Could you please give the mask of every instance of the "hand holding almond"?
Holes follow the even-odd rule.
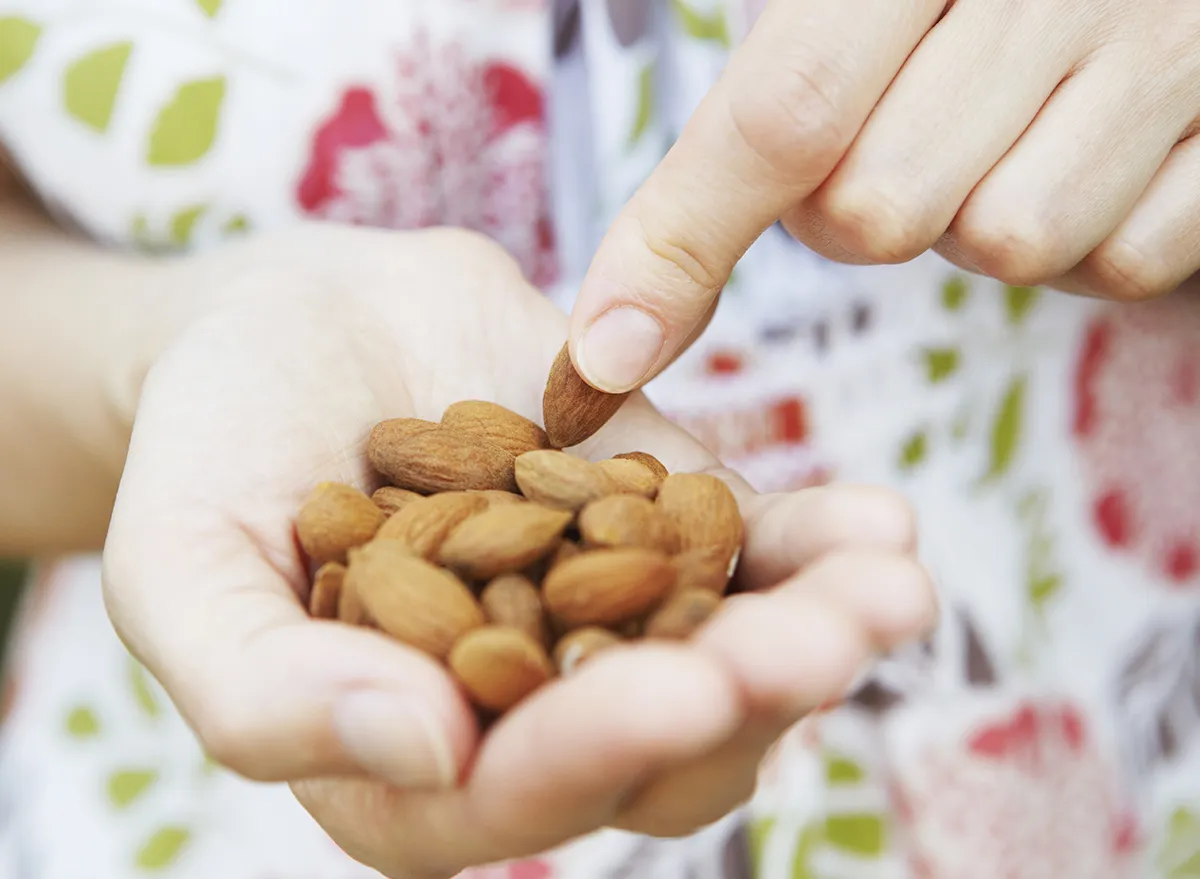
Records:
[[[622,400],[575,400],[570,408],[593,419],[582,436],[564,435],[543,412],[543,393],[566,336],[566,318],[523,281],[509,259],[473,234],[443,231],[393,234],[316,227],[230,252],[229,283],[254,288],[185,331],[148,375],[106,551],[105,599],[122,638],[164,684],[213,757],[250,778],[291,783],[300,801],[343,848],[389,877],[448,877],[466,866],[537,852],[606,825],[659,834],[683,833],[719,817],[747,797],[764,750],[797,718],[840,693],[876,652],[923,633],[934,615],[931,586],[914,560],[912,522],[904,505],[886,492],[848,487],[758,496],[636,394]],[[727,530],[705,533],[710,517],[682,526],[698,491],[734,499],[744,531],[735,579],[739,591],[719,601]],[[673,474],[707,473],[725,482],[673,480],[633,452],[648,454]],[[402,440],[385,444],[379,435],[389,423]],[[491,688],[464,686],[481,669]],[[479,710],[499,719],[482,731]]]

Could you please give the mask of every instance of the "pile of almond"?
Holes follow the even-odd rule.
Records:
[[[299,540],[315,571],[308,604],[312,616],[375,628],[447,664],[476,707],[498,716],[557,674],[566,674],[597,652],[631,638],[688,638],[720,605],[740,553],[744,528],[735,498],[722,480],[703,474],[670,474],[654,456],[636,451],[594,463],[560,450],[588,438],[616,412],[624,398],[595,391],[577,376],[564,349],[553,366],[543,401],[545,428],[493,402],[465,401],[448,406],[438,423],[408,417],[386,420],[373,427],[368,444],[369,462],[387,484],[369,496],[349,484],[319,484],[300,509],[296,523]]]

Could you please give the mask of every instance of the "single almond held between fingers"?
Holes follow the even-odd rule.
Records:
[[[515,469],[516,481],[524,495],[531,500],[549,507],[577,511],[590,501],[617,492],[618,486],[612,478],[593,463],[558,450],[536,450],[517,457]]]
[[[347,551],[370,540],[384,522],[386,516],[367,495],[351,486],[324,481],[313,490],[303,504],[296,518],[297,536],[304,551],[315,564],[320,565],[330,561],[345,562]]]
[[[493,579],[482,591],[479,599],[489,624],[506,626],[523,631],[539,644],[546,645],[547,631],[544,611],[538,590],[528,578],[519,574],[506,574]]]
[[[544,430],[534,422],[500,405],[484,401],[468,400],[455,403],[445,410],[441,422],[444,427],[477,436],[504,449],[515,456],[531,450],[549,448],[549,441]]]
[[[653,502],[642,496],[630,494],[616,494],[594,500],[583,508],[579,516],[579,530],[586,545],[590,547],[643,547],[672,554],[678,550],[679,538],[673,523]]]
[[[455,643],[448,656],[449,666],[457,679],[476,704],[497,712],[505,712],[549,680],[555,672],[543,647],[526,633],[518,629],[505,626],[486,625],[467,632]]]
[[[543,420],[550,443],[553,447],[561,449],[579,444],[597,432],[618,410],[629,394],[609,394],[595,389],[579,376],[570,359],[568,346],[564,345],[552,365],[543,397]]]
[[[620,492],[634,494],[653,499],[656,495],[662,479],[657,476],[645,465],[630,459],[611,458],[596,462],[596,466],[613,479]]]
[[[721,547],[708,547],[683,551],[673,558],[672,562],[676,570],[676,588],[681,590],[702,589],[723,596],[730,582],[732,562],[727,550]]]
[[[387,634],[438,659],[445,659],[454,643],[465,633],[485,623],[482,608],[466,585],[451,573],[413,555],[402,542],[377,540],[351,552],[345,583],[358,595],[371,619]]]
[[[640,548],[617,548],[585,551],[561,563],[548,572],[543,583],[543,598],[548,611],[568,627],[617,624],[646,612],[661,600],[674,587],[675,571],[666,553]]]
[[[614,459],[625,460],[630,460],[640,463],[646,467],[656,476],[659,483],[669,475],[668,469],[654,456],[641,450],[614,455]]]
[[[388,519],[376,534],[376,539],[399,540],[409,546],[415,554],[427,559],[436,557],[442,544],[453,529],[470,516],[487,508],[487,499],[476,493],[458,491],[426,496],[419,496],[418,500],[408,505]]]
[[[674,592],[647,620],[643,631],[644,637],[660,639],[685,639],[690,637],[717,609],[721,603],[721,596],[712,591],[703,589],[689,589]]]
[[[613,631],[597,626],[588,626],[567,632],[558,641],[554,649],[554,662],[560,673],[565,676],[573,672],[594,655],[608,648],[621,644],[623,639]]]
[[[312,617],[320,619],[337,619],[346,567],[338,562],[327,562],[316,571],[309,599],[309,612]]]
[[[426,494],[460,490],[496,490],[515,491],[514,458],[509,452],[475,436],[435,426],[435,428],[405,432],[372,431],[367,455],[375,469],[389,479],[394,486]]]
[[[413,501],[424,497],[415,492],[390,486],[385,486],[376,490],[371,497],[372,501],[389,517]]]
[[[452,531],[441,546],[439,557],[441,563],[470,579],[483,580],[518,571],[551,554],[557,547],[562,534],[572,519],[570,512],[550,508],[534,503],[492,507],[465,520]]]
[[[713,548],[724,552],[727,561],[735,556],[743,541],[744,525],[736,499],[725,482],[709,474],[676,473],[667,477],[660,486],[656,501],[657,506],[673,522],[679,535],[681,550]]]

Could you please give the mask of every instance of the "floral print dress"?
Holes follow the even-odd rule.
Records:
[[[922,522],[922,553],[942,592],[944,623],[929,641],[887,658],[845,703],[795,727],[765,766],[754,802],[687,840],[657,840],[604,831],[533,860],[467,871],[473,879],[684,877],[787,879],[1183,879],[1200,876],[1200,303],[1180,297],[1123,308],[978,279],[929,255],[901,267],[853,268],[828,264],[772,228],[739,263],[707,335],[648,389],[656,404],[764,491],[844,479],[894,484],[914,501]],[[732,0],[398,0],[382,5],[365,0],[0,0],[0,140],[61,222],[107,245],[157,250],[199,248],[308,217],[403,229],[439,223],[473,227],[500,241],[547,294],[567,308],[600,234],[672,141],[762,4]],[[30,879],[221,876],[233,879],[349,879],[374,875],[335,848],[281,786],[251,784],[209,763],[157,684],[125,653],[103,614],[96,559],[78,557],[39,570],[11,659],[0,761],[0,875]]]

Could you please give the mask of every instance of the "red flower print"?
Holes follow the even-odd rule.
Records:
[[[1131,854],[1138,843],[1133,821],[1115,806],[1108,769],[1089,738],[1084,719],[1074,707],[1065,703],[1022,703],[1012,712],[973,729],[957,746],[930,748],[915,770],[894,788],[899,804],[896,813],[907,826],[914,872],[929,879],[1007,879],[1011,877],[1044,876],[1059,879],[1133,879],[1136,871]]]
[[[1180,296],[1151,303],[1113,308],[1101,313],[1088,327],[1075,366],[1073,430],[1091,489],[1091,515],[1098,537],[1112,549],[1141,556],[1158,575],[1177,585],[1200,585],[1200,303]]]
[[[542,286],[554,280],[556,266],[547,179],[547,153],[542,92],[523,72],[506,63],[473,58],[458,42],[436,43],[421,32],[397,62],[394,81],[378,91],[356,86],[345,91],[332,115],[321,124],[314,135],[308,164],[298,185],[297,200],[306,214],[338,222],[396,229],[411,229],[439,225],[466,227],[489,235],[513,255],[531,281]]]

